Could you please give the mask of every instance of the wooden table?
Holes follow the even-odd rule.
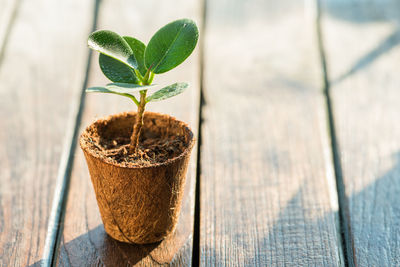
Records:
[[[400,2],[394,0],[322,1],[274,0],[163,0],[130,1],[126,0],[83,1],[79,0],[0,0],[0,266],[128,266],[132,265],[213,266],[400,266]],[[135,108],[129,101],[113,95],[84,95],[84,87],[106,84],[97,63],[97,54],[91,54],[86,46],[87,35],[95,29],[104,28],[147,41],[157,29],[171,20],[183,17],[193,18],[201,28],[201,43],[188,61],[166,75],[156,77],[158,85],[187,80],[191,83],[190,90],[174,99],[151,105],[148,109],[171,114],[189,123],[196,132],[198,142],[191,159],[183,209],[176,232],[161,243],[146,245],[129,245],[113,241],[104,231],[84,158],[76,144],[77,136],[95,118]]]

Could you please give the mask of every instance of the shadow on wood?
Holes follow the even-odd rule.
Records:
[[[41,267],[42,265],[43,263],[44,265],[44,261],[42,260],[41,260],[37,262],[28,266],[29,267]]]
[[[326,11],[332,16],[336,18],[354,23],[361,24],[366,23],[370,23],[374,21],[378,22],[387,21],[398,21],[399,17],[398,11],[400,10],[400,2],[396,0],[387,0],[383,1],[377,0],[364,1],[352,0],[347,1],[327,0],[319,0],[324,6],[324,11]]]
[[[353,64],[349,70],[338,78],[330,83],[336,83],[341,81],[347,78],[355,73],[371,64],[374,61],[384,54],[388,52],[396,46],[400,44],[400,28],[398,28],[392,32],[392,33],[379,43],[376,47],[360,58]]]
[[[350,230],[350,240],[354,243],[354,238],[358,238],[357,243],[368,244],[368,246],[359,249],[369,250],[370,259],[381,259],[386,256],[385,262],[395,265],[400,264],[399,250],[396,244],[400,244],[400,207],[397,203],[400,190],[400,152],[395,156],[396,161],[393,167],[360,192],[355,194],[345,201],[347,205],[352,205],[362,199],[368,198],[374,200],[354,211],[361,214],[352,218],[360,218],[360,221],[351,223],[359,227]],[[314,261],[316,257],[323,257],[326,247],[324,243],[315,243],[321,240],[328,240],[323,236],[316,236],[330,233],[318,232],[313,233],[313,229],[320,229],[337,215],[331,211],[320,218],[304,218],[302,203],[306,202],[307,192],[303,189],[308,187],[303,184],[287,203],[286,208],[281,211],[277,220],[269,231],[267,236],[261,237],[257,240],[259,247],[268,247],[275,246],[274,255],[260,259],[264,254],[240,260],[248,263],[253,262],[268,263],[268,266],[275,266],[285,264],[294,264],[294,262],[281,262],[287,259],[299,259],[296,263],[300,266],[306,266]],[[135,265],[147,256],[151,257],[150,253],[159,246],[160,242],[147,245],[130,245],[113,240],[104,231],[103,224],[67,243],[60,244],[60,252],[69,255],[58,262],[56,266],[82,266],[102,264],[106,266],[116,265]],[[305,235],[314,251],[309,251],[308,245],[304,247],[297,244],[304,244],[302,240]],[[235,244],[235,247],[241,247],[246,249],[246,244]],[[81,250],[96,250],[91,253],[82,253]],[[28,267],[40,267],[40,261]],[[235,237],[231,240],[246,240],[239,237]],[[82,255],[90,255],[94,258],[81,257]],[[346,245],[353,248],[352,244]],[[280,253],[286,254],[285,258]]]
[[[399,248],[400,240],[400,207],[398,203],[400,192],[400,151],[393,156],[395,162],[391,168],[361,191],[345,200],[346,205],[351,206],[356,206],[363,202],[357,209],[353,208],[353,215],[348,220],[353,226],[357,225],[350,230],[350,239],[352,244],[346,244],[346,247],[366,251],[370,256],[368,259],[357,259],[358,263],[363,263],[359,266],[398,266],[400,263],[400,252]],[[299,265],[304,266],[313,261],[308,256],[307,247],[298,247],[295,243],[300,243],[298,239],[305,236],[296,234],[301,231],[308,235],[307,240],[324,240],[324,237],[313,237],[312,229],[317,229],[326,224],[330,220],[332,216],[337,216],[337,212],[333,213],[328,213],[323,217],[318,219],[312,218],[303,218],[298,221],[288,221],[287,218],[295,218],[300,214],[292,215],[294,210],[301,210],[301,207],[293,209],[293,205],[298,205],[304,201],[304,197],[307,192],[303,192],[304,184],[287,204],[286,209],[282,211],[277,221],[267,237],[260,242],[271,242],[274,240],[283,240],[283,244],[275,244],[281,246],[284,252],[290,254],[297,254],[305,258],[299,257]],[[364,247],[355,246],[354,243],[368,245]],[[324,244],[319,244],[321,251],[324,250]],[[366,199],[372,199],[369,202],[361,201]],[[350,255],[356,255],[353,250]],[[303,226],[302,221],[308,222]],[[285,264],[294,264],[287,261]]]
[[[150,255],[150,252],[159,246],[161,242],[145,245],[133,245],[116,241],[107,235],[102,224],[92,230],[76,238],[69,242],[64,244],[63,239],[60,245],[60,253],[63,253],[66,257],[62,257],[58,263],[57,261],[57,266],[82,266],[102,264],[106,266],[117,266],[134,265],[141,261],[144,258]],[[92,253],[82,253],[82,250],[86,251],[89,250],[96,250]],[[92,258],[84,257],[90,254]]]
[[[400,195],[400,152],[394,156],[396,161],[394,166],[361,191],[345,201],[346,205],[355,205],[364,199],[369,198],[374,200],[363,205],[356,210],[360,215],[351,217],[361,219],[351,224],[357,225],[356,229],[350,229],[350,239],[353,244],[347,244],[351,249],[357,237],[357,244],[369,244],[365,247],[356,247],[369,252],[369,259],[358,259],[358,262],[365,263],[360,266],[400,266],[400,252],[398,244],[400,244],[400,207],[397,202]],[[275,247],[270,255],[263,253],[240,259],[240,264],[248,264],[256,262],[268,266],[309,266],[316,262],[324,262],[323,266],[330,266],[330,259],[326,258],[326,251],[327,245],[319,240],[329,240],[326,235],[330,232],[319,232],[314,229],[323,229],[334,217],[338,217],[337,211],[325,213],[324,217],[316,218],[305,217],[304,206],[308,192],[304,189],[308,187],[304,183],[287,203],[285,208],[281,211],[277,220],[269,231],[267,236],[259,236],[257,241],[260,248]],[[222,248],[226,250],[234,248],[251,249],[248,244],[235,244],[230,248]],[[229,237],[237,241],[247,239],[241,236]],[[309,245],[303,246],[305,237]],[[215,251],[215,255],[221,255],[220,251]],[[244,236],[249,233],[238,233]],[[225,262],[219,262],[222,266]],[[335,254],[330,256],[334,258]],[[379,262],[385,263],[380,265]]]
[[[347,201],[348,206],[352,206],[352,216],[348,219],[352,227],[350,230],[350,239],[352,243],[347,245],[357,249],[359,253],[352,252],[353,255],[368,255],[368,257],[357,258],[357,265],[362,266],[400,266],[400,208],[399,204],[400,188],[400,152],[393,156],[396,158],[392,168],[379,177],[360,192],[351,196]],[[369,198],[371,201],[364,201]]]
[[[400,21],[398,13],[400,9],[400,1],[390,0],[383,4],[378,1],[370,1],[367,6],[366,3],[362,1],[355,1],[350,4],[346,1],[340,1],[322,0],[323,10],[325,12],[329,15],[337,19],[356,24],[369,23],[377,23],[388,22],[393,23],[394,31],[385,38],[380,41],[376,46],[353,63],[349,70],[344,73],[339,77],[330,82],[333,84],[343,80],[369,65],[383,55],[388,52],[400,43]]]

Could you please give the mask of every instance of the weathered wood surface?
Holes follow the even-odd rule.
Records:
[[[149,245],[129,245],[115,241],[106,235],[103,227],[86,164],[81,149],[77,148],[73,167],[62,236],[57,261],[57,266],[85,266],[90,265],[121,266],[140,265],[145,266],[166,264],[184,266],[190,265],[192,260],[192,245],[194,210],[194,190],[196,170],[196,148],[192,153],[182,212],[178,227],[175,234],[161,243]],[[137,38],[147,43],[152,35],[162,26],[175,19],[185,17],[193,18],[201,26],[201,1],[196,0],[162,1],[120,1],[103,0],[100,7],[98,21],[98,28],[113,30],[123,35],[129,35]],[[163,102],[148,105],[148,110],[171,114],[189,123],[196,134],[199,114],[200,70],[199,47],[184,64],[165,75],[156,76],[154,83],[161,84],[169,84],[178,81],[189,81],[191,86],[184,94]],[[86,97],[81,131],[96,118],[137,108],[130,100],[118,96],[99,94],[88,94]],[[89,86],[100,85],[108,82],[100,71],[97,61],[97,55],[94,55],[89,75]]]
[[[322,1],[322,31],[332,99],[334,120],[340,155],[345,196],[349,235],[347,246],[351,262],[358,266],[400,266],[400,210],[399,206],[400,186],[400,121],[400,79],[398,72],[400,57],[400,1],[330,1]]]
[[[200,266],[244,265],[249,266],[343,266],[342,250],[346,248],[350,266],[400,266],[400,241],[398,197],[400,193],[400,127],[397,122],[400,115],[399,79],[396,70],[400,61],[400,3],[394,0],[380,1],[321,1],[321,30],[335,128],[340,159],[339,187],[343,186],[343,209],[348,225],[342,225],[347,231],[346,246],[342,249],[338,226],[337,199],[323,89],[324,85],[316,35],[316,8],[313,1],[263,1],[259,0],[241,1],[216,0],[208,1],[206,31],[200,33],[205,42],[204,75],[204,97],[202,133],[200,207]],[[93,1],[68,0],[60,2],[45,0],[28,1],[0,0],[0,208],[0,266],[39,266],[42,258],[61,154],[66,153],[64,146],[67,127],[72,126],[86,72],[87,56],[86,40],[93,22]],[[143,246],[122,244],[113,240],[105,234],[84,158],[80,149],[76,148],[64,221],[55,263],[62,266],[190,265],[197,254],[193,249],[194,190],[196,171],[196,151],[193,151],[181,219],[176,234],[159,244]],[[147,41],[158,28],[173,19],[189,16],[202,24],[202,0],[146,1],[102,0],[98,28],[106,28]],[[192,86],[182,95],[161,103],[150,104],[148,109],[172,114],[190,124],[197,134],[198,128],[201,60],[199,47],[186,63],[167,74],[156,77],[158,85],[188,80]],[[115,95],[86,95],[82,129],[98,117],[136,108],[129,100]],[[89,86],[107,83],[101,72],[94,54],[89,75]]]
[[[337,207],[336,190],[331,160],[323,92],[323,76],[320,65],[316,35],[315,9],[300,1],[237,1],[218,0],[208,1],[205,38],[204,81],[205,104],[203,111],[201,162],[201,200],[200,265],[205,266],[341,266],[341,247],[337,229]]]
[[[69,0],[59,2],[48,0],[38,0],[36,1],[21,1],[19,8],[7,40],[6,48],[0,67],[0,188],[0,266],[27,266],[39,262],[43,252],[56,177],[65,137],[67,123],[71,120],[70,111],[71,102],[78,100],[85,74],[87,51],[84,43],[91,26],[92,5],[89,1]],[[1,22],[6,18],[1,10]]]

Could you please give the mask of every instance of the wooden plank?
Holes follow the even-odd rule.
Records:
[[[39,263],[44,249],[50,211],[59,163],[65,137],[66,128],[74,118],[70,112],[71,105],[78,101],[84,78],[87,61],[87,51],[83,45],[92,24],[92,5],[89,1],[69,0],[58,2],[49,0],[21,1],[18,13],[7,41],[7,46],[0,69],[0,150],[0,266],[26,266]]]
[[[322,7],[322,32],[328,68],[328,72],[333,106],[333,114],[342,168],[342,176],[344,187],[344,196],[349,235],[347,246],[351,265],[362,266],[400,266],[400,211],[399,207],[400,183],[400,162],[399,158],[400,144],[400,127],[398,122],[400,115],[400,99],[398,67],[400,60],[400,13],[400,3],[396,1],[332,1],[324,0]]]
[[[335,183],[330,152],[323,92],[323,77],[319,61],[315,19],[315,7],[301,1],[238,1],[218,0],[208,2],[205,45],[204,78],[205,103],[202,128],[201,163],[201,222],[200,265],[205,266],[336,266],[342,265],[341,246],[337,229],[337,203]]]
[[[57,262],[58,266],[80,266],[101,264],[108,266],[140,265],[144,266],[165,264],[187,266],[191,264],[192,258],[194,198],[194,190],[196,170],[196,150],[192,153],[185,195],[184,205],[177,230],[173,236],[158,244],[146,245],[128,245],[115,241],[106,235],[103,227],[86,164],[81,149],[77,148],[71,180],[70,190],[66,208],[65,220]],[[128,2],[122,0],[116,1],[106,0],[101,3],[99,14],[99,28],[114,30],[120,34],[133,36],[147,43],[152,35],[163,25],[175,19],[183,17],[189,17],[201,24],[201,1],[196,0],[160,1],[153,0],[144,2],[132,1]],[[178,81],[189,81],[191,86],[185,93],[167,101],[148,105],[149,110],[171,114],[182,120],[188,122],[197,134],[197,129],[199,113],[199,55],[198,48],[184,64],[164,75],[156,76],[155,83],[160,84],[168,84]],[[96,118],[136,108],[131,101],[114,95],[88,94],[86,99],[82,126],[82,130]],[[107,83],[99,68],[96,54],[91,68],[89,86],[100,85]],[[174,8],[179,5],[179,9]]]

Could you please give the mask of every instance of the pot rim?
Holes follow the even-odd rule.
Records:
[[[188,145],[183,152],[174,158],[170,158],[164,162],[151,164],[150,166],[124,166],[119,163],[114,163],[107,161],[100,157],[96,154],[91,151],[87,146],[83,147],[82,143],[83,139],[83,134],[93,125],[101,121],[107,121],[113,118],[114,116],[130,114],[136,114],[136,111],[125,111],[127,112],[122,112],[114,114],[109,115],[98,119],[93,122],[86,127],[84,131],[80,134],[79,139],[79,143],[82,150],[87,153],[91,156],[101,161],[106,164],[120,168],[129,169],[150,169],[157,168],[169,165],[183,158],[190,153],[195,143],[195,138],[193,132],[187,123],[179,120],[172,116],[171,115],[157,112],[145,111],[145,114],[151,114],[159,116],[167,116],[176,121],[182,124],[182,128],[184,128],[188,130],[190,140],[189,141]]]

